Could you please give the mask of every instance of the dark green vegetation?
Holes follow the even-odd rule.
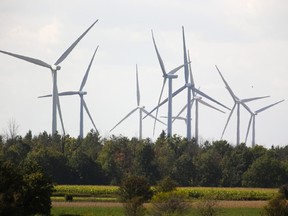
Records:
[[[175,135],[169,138],[163,132],[154,143],[149,139],[138,140],[137,138],[117,137],[113,136],[105,140],[93,131],[89,132],[84,139],[77,139],[66,135],[65,137],[58,135],[51,136],[45,132],[33,136],[31,130],[23,137],[15,135],[11,136],[0,136],[0,157],[2,161],[10,161],[17,165],[25,161],[34,161],[45,171],[45,175],[50,176],[55,184],[108,185],[119,185],[122,179],[130,175],[145,176],[151,185],[166,177],[173,179],[179,186],[234,187],[279,187],[288,182],[288,146],[282,147],[272,147],[267,149],[259,145],[252,148],[242,144],[234,146],[224,141],[205,142],[198,146],[194,141],[189,142],[184,138]]]
[[[5,161],[1,160],[0,163],[0,215],[4,216],[7,215],[21,215],[25,216],[38,214],[49,215],[51,207],[51,201],[50,196],[52,195],[53,187],[50,179],[46,176],[44,174],[41,168],[37,164],[32,161],[24,161],[20,164],[16,165],[9,161]]]

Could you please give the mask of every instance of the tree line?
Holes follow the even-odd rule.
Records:
[[[92,129],[83,139],[72,137],[68,135],[62,136],[58,134],[52,136],[45,132],[35,135],[29,130],[25,136],[14,136],[8,137],[0,136],[0,161],[8,161],[17,166],[33,162],[40,166],[46,175],[50,177],[55,184],[84,184],[107,185],[119,185],[125,177],[133,175],[145,177],[152,186],[161,180],[168,177],[174,180],[178,186],[199,186],[222,187],[280,187],[288,182],[288,146],[281,147],[273,145],[268,149],[260,145],[249,147],[244,144],[233,145],[224,140],[214,141],[206,141],[200,145],[196,144],[195,140],[189,141],[185,138],[175,135],[169,138],[163,131],[155,142],[149,139],[128,138],[124,136],[112,136],[108,138],[103,138]]]

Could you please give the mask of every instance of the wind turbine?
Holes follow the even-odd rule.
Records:
[[[167,73],[162,59],[159,52],[154,38],[153,31],[152,32],[152,37],[154,46],[157,56],[163,75],[163,82],[160,95],[159,97],[157,109],[156,114],[156,118],[154,122],[153,135],[155,131],[156,121],[158,114],[158,110],[159,104],[161,100],[163,92],[167,80],[168,78],[168,109],[167,128],[167,136],[171,136],[172,134],[172,80],[177,78],[179,76],[175,74],[175,73],[184,66],[186,65],[184,64],[174,69]]]
[[[170,96],[171,98],[175,96],[185,89],[187,89],[187,103],[186,105],[180,112],[176,117],[180,116],[180,115],[187,107],[187,140],[191,141],[191,110],[193,103],[194,100],[192,98],[196,97],[196,93],[212,101],[217,104],[230,110],[229,108],[212,98],[203,92],[194,87],[196,86],[195,85],[194,80],[192,74],[191,64],[189,53],[188,51],[188,55],[189,61],[187,60],[186,45],[185,40],[184,27],[182,27],[183,46],[184,56],[184,67],[185,83],[182,87],[177,90]],[[163,100],[160,104],[160,99],[158,103],[158,104],[150,113],[157,109],[157,113],[159,107],[166,103],[166,102],[170,100],[166,98],[167,99]],[[189,77],[189,71],[190,73],[190,82],[188,81]],[[168,116],[168,121],[169,123],[169,114]],[[171,120],[173,118],[171,117],[170,117]],[[172,125],[172,120],[171,123]]]
[[[196,143],[198,143],[199,125],[199,103],[206,106],[216,110],[223,113],[226,113],[221,110],[215,107],[204,101],[203,102],[203,98],[197,95],[193,87],[192,91],[192,95],[193,97],[191,100],[188,94],[189,101],[189,103],[187,99],[187,104],[183,107],[173,121],[174,121],[183,113],[185,109],[187,109],[187,114],[186,121],[187,122],[189,122],[189,118],[191,122],[192,117],[188,118],[188,112],[190,115],[191,116],[191,112],[194,101],[195,101],[195,137]],[[191,64],[189,66],[190,81],[190,85],[195,87],[194,79],[193,78]],[[191,140],[191,136],[190,139],[189,139],[188,135],[191,134],[191,124],[190,125],[189,127],[187,123],[186,123],[187,127],[187,140],[190,140]],[[188,58],[190,62],[190,56],[188,51]],[[187,88],[189,92],[191,92],[191,88]],[[188,111],[189,108],[190,110],[190,112],[189,112]],[[189,134],[188,132],[189,130],[190,132]]]
[[[256,112],[252,112],[249,108],[249,111],[251,115],[248,126],[245,140],[245,143],[247,143],[247,139],[249,134],[251,123],[252,121],[252,147],[256,146],[255,145],[255,121],[256,115],[276,105],[284,101],[285,100],[280,100],[282,101],[279,101],[270,105],[264,107],[255,111]]]
[[[58,93],[58,96],[66,96],[75,95],[79,95],[80,99],[80,132],[79,136],[82,140],[83,136],[83,127],[84,129],[83,124],[84,120],[83,119],[83,108],[84,108],[90,119],[94,127],[96,132],[98,132],[94,122],[84,99],[84,95],[88,94],[87,93],[86,91],[83,91],[83,89],[86,83],[89,73],[91,66],[93,62],[94,58],[99,46],[97,46],[97,48],[95,50],[91,60],[84,76],[82,82],[78,91],[69,91]],[[50,94],[48,95],[40,96],[39,98],[49,97],[53,96]]]
[[[34,58],[28,57],[21,55],[8,52],[0,50],[0,52],[20,59],[40,66],[45,67],[50,69],[52,73],[53,84],[52,97],[52,135],[56,134],[57,128],[57,119],[56,121],[57,112],[56,108],[58,105],[58,109],[60,116],[62,120],[58,95],[57,80],[57,71],[61,69],[59,65],[62,61],[66,59],[66,58],[78,43],[87,33],[94,25],[98,20],[96,20],[78,39],[62,54],[54,64],[49,64],[41,60]],[[62,125],[64,121],[61,120]]]
[[[137,107],[135,108],[131,111],[120,121],[109,131],[111,132],[113,130],[126,119],[136,111],[139,110],[139,139],[142,139],[142,123],[143,117],[142,119],[143,113],[143,112],[153,118],[157,121],[161,123],[165,124],[152,115],[148,113],[149,112],[145,110],[145,106],[141,106],[140,103],[140,90],[139,85],[138,72],[138,68],[136,64],[136,87],[137,103]]]
[[[237,145],[240,144],[240,105],[242,105],[249,113],[249,109],[248,106],[244,103],[249,102],[255,100],[256,100],[269,97],[270,96],[256,97],[254,98],[240,99],[235,95],[230,87],[224,78],[217,66],[215,65],[216,68],[223,81],[224,82],[227,89],[231,96],[234,101],[234,105],[230,113],[226,123],[224,129],[222,133],[221,139],[222,139],[228,124],[235,108],[236,108],[237,105],[237,124],[236,135],[237,135],[236,139],[236,143]]]

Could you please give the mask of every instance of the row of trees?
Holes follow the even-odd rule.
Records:
[[[0,136],[0,161],[8,161],[19,166],[24,163],[35,162],[44,170],[46,175],[51,177],[54,183],[61,184],[111,184],[116,185],[120,183],[122,179],[130,175],[145,176],[151,185],[166,177],[171,177],[179,186],[248,187],[278,187],[288,182],[288,146],[282,147],[272,147],[268,149],[258,145],[252,148],[242,144],[234,146],[223,140],[211,142],[207,141],[198,146],[193,140],[189,142],[184,138],[177,136],[169,137],[163,132],[154,143],[149,139],[139,140],[135,138],[130,139],[122,136],[113,136],[108,139],[102,138],[94,131],[89,132],[84,139],[75,138],[68,136],[56,135],[52,136],[45,132],[33,136],[31,130],[23,137],[19,136],[7,137]]]

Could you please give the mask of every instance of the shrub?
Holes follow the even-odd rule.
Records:
[[[268,203],[264,208],[262,214],[264,216],[287,216],[288,214],[288,207],[285,196],[285,191],[281,188],[280,187],[278,194],[268,202]]]
[[[198,214],[201,216],[215,216],[220,214],[221,213],[221,209],[217,208],[217,201],[213,199],[209,198],[204,198],[206,199],[201,200],[197,205]]]
[[[72,202],[73,200],[73,196],[68,194],[66,194],[64,198],[65,198],[65,201]]]
[[[169,177],[166,177],[164,178],[160,181],[157,183],[156,188],[156,192],[168,192],[172,191],[176,189],[177,184],[174,180]]]
[[[189,203],[185,201],[188,198],[186,194],[182,192],[177,191],[173,190],[175,191],[165,192],[161,192],[154,195],[151,201],[152,203],[151,214],[154,216],[168,216],[185,215],[189,207]]]
[[[144,177],[135,176],[131,176],[126,178],[122,181],[122,182],[119,188],[119,190],[120,200],[124,203],[125,213],[128,216],[133,216],[144,215],[144,210],[145,210],[143,206],[144,202],[148,201],[152,196],[152,191],[148,182]]]

